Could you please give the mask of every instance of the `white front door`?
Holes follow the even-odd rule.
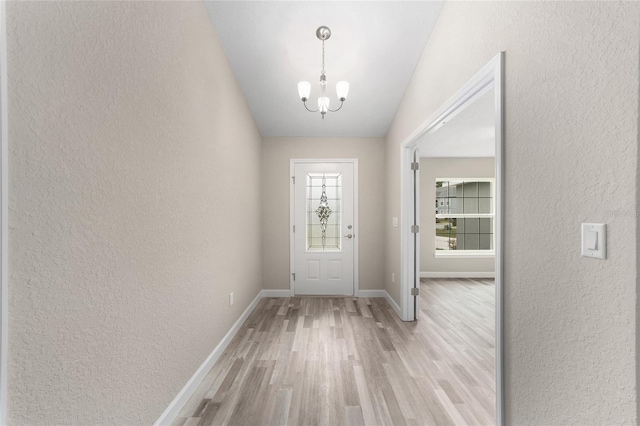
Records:
[[[293,287],[295,295],[354,295],[354,252],[356,231],[354,221],[354,162],[332,162],[318,163],[294,161],[294,171],[293,210],[294,226],[292,254],[293,263]]]

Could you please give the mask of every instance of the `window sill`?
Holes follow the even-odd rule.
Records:
[[[439,250],[434,253],[435,258],[495,258],[495,251],[485,251],[481,252],[475,251],[459,251]]]

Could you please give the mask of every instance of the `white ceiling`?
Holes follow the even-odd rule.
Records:
[[[444,125],[433,132],[424,136],[418,144],[420,157],[495,157],[495,97],[494,90],[490,90],[477,99]]]
[[[386,134],[442,7],[442,1],[205,1],[209,14],[260,131],[263,136],[323,136],[382,137]],[[309,103],[310,108],[317,108],[318,84],[321,67],[321,43],[314,34],[321,24],[330,27],[333,36],[325,43],[325,56],[328,93],[331,99],[331,109],[339,105],[335,92],[335,82],[346,79],[350,84],[349,96],[341,111],[328,114],[323,121],[319,113],[312,114],[305,110],[297,94],[297,83],[304,79],[313,83]]]

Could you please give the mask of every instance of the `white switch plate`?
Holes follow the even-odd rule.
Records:
[[[581,252],[583,257],[588,257],[606,259],[606,224],[587,223],[583,223],[581,229],[582,239],[581,246],[582,250]]]
[[[398,217],[393,217],[392,220],[392,225],[393,227],[397,227],[399,226],[399,222]]]

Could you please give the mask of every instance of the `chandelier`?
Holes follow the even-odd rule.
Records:
[[[331,35],[331,31],[327,26],[322,26],[317,29],[316,34],[317,38],[322,41],[322,70],[320,76],[320,96],[318,99],[318,108],[314,110],[308,108],[307,103],[306,103],[310,95],[311,85],[309,81],[302,81],[298,83],[298,93],[306,109],[310,112],[320,112],[323,120],[327,112],[335,112],[341,109],[347,97],[349,88],[349,83],[345,81],[339,81],[336,85],[336,89],[337,95],[341,103],[337,109],[333,110],[329,108],[330,100],[326,95],[326,89],[325,58],[325,49],[324,47],[325,41],[329,39]]]

